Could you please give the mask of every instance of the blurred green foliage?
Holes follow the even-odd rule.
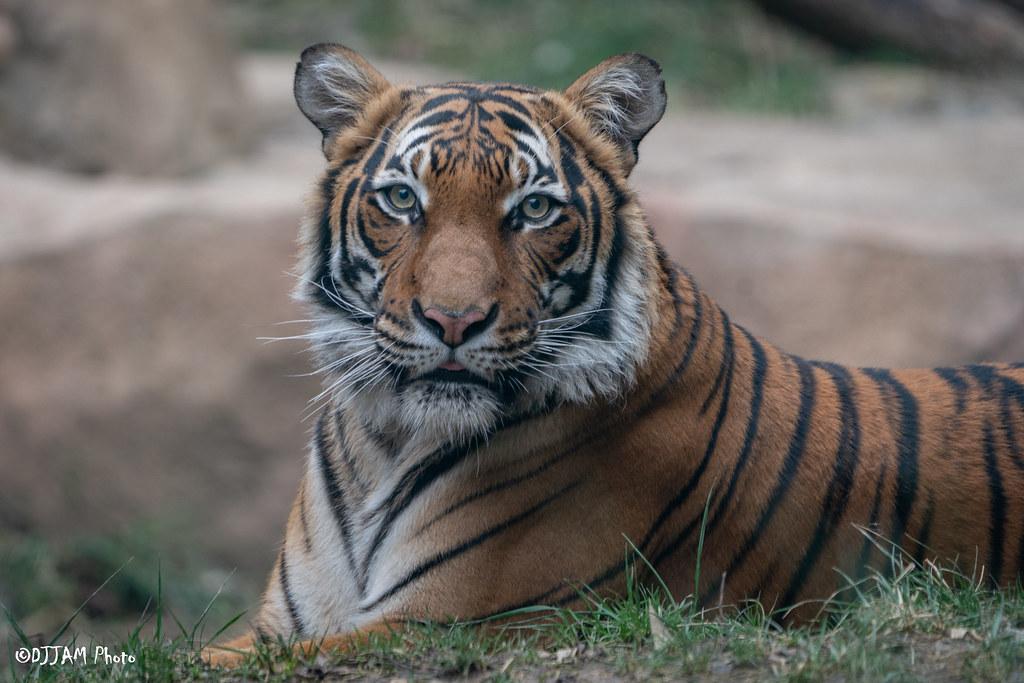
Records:
[[[179,530],[160,523],[136,523],[118,533],[75,537],[57,545],[33,536],[0,534],[0,601],[15,619],[29,619],[33,626],[50,634],[85,601],[83,614],[86,619],[101,620],[137,619],[139,615],[154,608],[157,594],[162,594],[166,609],[186,623],[192,623],[203,611],[213,596],[225,585],[211,613],[219,619],[237,613],[242,604],[240,580],[233,579],[225,584],[228,573],[204,570],[195,549],[177,540],[187,536]]]
[[[671,93],[690,104],[746,110],[795,113],[817,112],[825,108],[824,83],[833,60],[829,53],[778,26],[743,0],[655,0],[628,2],[574,0],[525,2],[510,0],[434,0],[419,2],[392,0],[228,0],[229,20],[247,47],[296,50],[312,42],[337,41],[384,59],[429,62],[474,79],[512,81],[559,89],[605,57],[624,52],[642,52],[657,59],[663,66]]]

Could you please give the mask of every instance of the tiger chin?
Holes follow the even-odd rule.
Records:
[[[259,639],[292,641],[305,654],[340,648],[406,620],[478,620],[529,605],[580,606],[580,586],[614,597],[626,588],[624,554],[635,547],[651,571],[638,577],[705,605],[737,605],[750,598],[804,620],[848,581],[890,570],[890,542],[914,559],[950,562],[1002,585],[1016,580],[1024,561],[1024,370],[1022,364],[910,370],[857,369],[790,356],[737,325],[659,246],[628,182],[642,140],[663,114],[667,99],[658,64],[636,53],[607,59],[559,93],[506,83],[450,83],[425,87],[395,87],[359,55],[340,45],[322,44],[304,50],[294,76],[299,109],[322,133],[327,167],[313,194],[301,233],[300,298],[313,312],[310,339],[325,386],[304,476],[251,634],[204,652],[212,663],[234,665]],[[699,585],[695,585],[696,544],[704,532]]]

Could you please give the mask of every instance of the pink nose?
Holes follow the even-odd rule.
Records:
[[[451,315],[436,308],[427,308],[423,313],[423,317],[437,324],[440,329],[433,329],[442,339],[445,344],[453,347],[462,344],[465,338],[467,329],[475,323],[485,320],[487,316],[479,310],[470,310],[457,315]]]

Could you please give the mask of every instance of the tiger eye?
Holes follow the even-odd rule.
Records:
[[[405,185],[394,185],[387,189],[386,194],[388,201],[394,208],[403,211],[411,210],[416,204],[416,196],[412,189]]]
[[[538,220],[545,217],[549,212],[551,207],[551,203],[549,199],[541,195],[530,195],[523,200],[520,206],[520,210],[525,217],[534,220]]]

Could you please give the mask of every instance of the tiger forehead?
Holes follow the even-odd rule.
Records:
[[[435,176],[470,167],[500,181],[509,177],[519,182],[543,180],[556,181],[549,142],[553,105],[542,92],[519,86],[502,84],[470,84],[454,83],[408,90],[404,93],[407,106],[393,125],[396,134],[384,170],[406,172],[417,179],[431,170]]]

